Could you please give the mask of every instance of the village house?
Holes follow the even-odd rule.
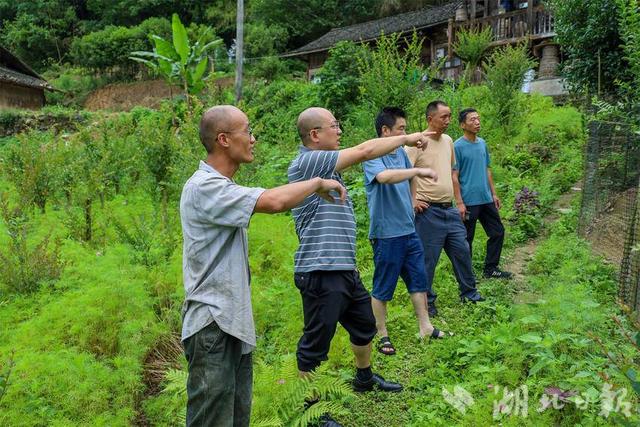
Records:
[[[462,74],[463,64],[453,50],[456,34],[461,29],[490,27],[492,31],[492,40],[490,48],[508,44],[515,44],[524,40],[528,42],[532,54],[538,58],[539,66],[536,72],[536,80],[530,84],[531,90],[550,95],[560,95],[565,92],[561,80],[557,75],[557,66],[559,62],[559,49],[552,39],[555,37],[553,16],[540,0],[459,0],[446,2],[440,5],[340,28],[334,28],[318,39],[282,56],[297,58],[307,61],[307,77],[311,80],[327,58],[329,50],[338,42],[346,40],[362,43],[373,44],[382,33],[387,34],[398,33],[409,36],[415,30],[424,41],[422,51],[422,62],[427,66],[444,60],[444,66],[441,71],[442,79],[456,79]]]
[[[38,109],[44,106],[45,100],[45,90],[53,90],[53,87],[27,65],[5,48],[0,45],[0,109],[17,108]]]

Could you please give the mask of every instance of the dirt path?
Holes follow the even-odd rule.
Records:
[[[570,212],[572,199],[581,191],[581,183],[577,183],[567,192],[561,195],[553,205],[552,211],[545,219],[544,226],[540,234],[535,238],[531,239],[521,246],[517,247],[513,253],[504,264],[505,270],[513,272],[518,292],[515,303],[529,302],[530,297],[533,297],[526,292],[526,268],[540,242],[544,240],[548,236],[549,226],[559,219],[561,215]]]

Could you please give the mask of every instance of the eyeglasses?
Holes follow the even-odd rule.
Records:
[[[247,127],[247,129],[245,130],[241,130],[225,131],[221,131],[217,134],[224,133],[248,133],[249,137],[254,136],[253,131],[251,127]]]
[[[334,130],[338,130],[341,129],[340,122],[338,121],[336,121],[331,124],[331,125],[323,127],[315,127],[310,130],[320,130],[329,128]]]

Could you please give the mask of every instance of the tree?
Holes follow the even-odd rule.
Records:
[[[205,85],[208,60],[207,51],[223,42],[219,39],[212,40],[213,36],[212,31],[202,31],[194,43],[190,42],[186,29],[176,13],[172,15],[172,43],[157,35],[151,35],[151,39],[154,44],[154,51],[136,51],[131,53],[130,59],[143,63],[160,75],[171,85],[178,84],[182,87],[187,102],[187,106],[190,111],[190,95],[195,95],[201,92]]]
[[[556,40],[560,43],[564,56],[561,71],[572,91],[590,97],[597,94],[610,99],[619,95],[619,82],[630,82],[632,77],[622,46],[623,42],[619,32],[619,7],[615,0],[552,0],[551,4],[555,19]]]

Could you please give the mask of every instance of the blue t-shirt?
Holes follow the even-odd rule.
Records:
[[[470,142],[464,136],[455,141],[454,146],[456,161],[454,168],[459,171],[459,179],[462,198],[465,205],[470,206],[492,203],[493,199],[490,187],[487,173],[487,169],[490,165],[490,158],[486,143],[482,138],[477,137],[475,142]]]
[[[410,180],[406,180],[395,184],[381,184],[375,179],[376,175],[388,169],[404,169],[413,168],[404,149],[400,148],[394,152],[376,159],[370,160],[363,163],[365,186],[370,217],[370,225],[369,238],[387,238],[404,236],[415,232],[413,204],[411,199]]]

